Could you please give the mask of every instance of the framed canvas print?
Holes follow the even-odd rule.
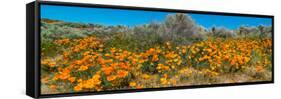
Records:
[[[230,13],[197,11],[138,7],[75,3],[41,1],[38,1],[27,4],[27,71],[26,94],[32,97],[39,98],[80,95],[146,91],[191,88],[241,85],[274,83],[274,43],[274,17],[270,15],[261,15]]]

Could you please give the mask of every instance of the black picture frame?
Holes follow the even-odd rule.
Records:
[[[26,5],[26,45],[26,94],[34,98],[38,98],[61,97],[69,96],[92,95],[102,94],[125,93],[132,92],[155,91],[167,90],[182,89],[200,88],[213,87],[217,87],[232,86],[243,85],[266,84],[274,83],[274,16],[272,15],[245,14],[237,13],[215,12],[204,11],[184,10],[174,9],[154,8],[140,7],[128,6],[106,5],[96,4],[74,3],[65,2],[45,1],[35,1]],[[208,85],[197,85],[187,86],[175,87],[153,88],[136,89],[118,90],[109,91],[93,92],[84,92],[70,93],[43,95],[40,92],[40,5],[57,5],[70,6],[96,8],[104,8],[121,9],[140,10],[157,11],[172,12],[193,13],[213,15],[236,16],[256,17],[263,18],[272,18],[272,45],[273,43],[272,50],[272,80],[270,81],[248,82],[238,83],[216,84]]]

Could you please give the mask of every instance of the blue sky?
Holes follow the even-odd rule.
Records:
[[[150,23],[151,22],[163,22],[168,14],[174,14],[171,12],[157,12],[153,11],[131,10],[110,9],[106,8],[95,8],[77,7],[63,6],[45,5],[41,5],[41,18],[45,18],[58,20],[62,20],[68,22],[90,23],[106,25],[118,25],[133,26]],[[237,29],[239,26],[243,25],[250,26],[256,26],[261,25],[270,26],[272,22],[273,21],[269,18],[261,18],[251,17],[229,16],[213,15],[203,14],[190,14],[186,13],[191,16],[194,21],[198,24],[203,26],[206,28],[210,28],[214,26],[223,27],[225,27],[231,29]]]

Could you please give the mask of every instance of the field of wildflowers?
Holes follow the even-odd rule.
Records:
[[[270,36],[262,34],[257,35],[258,31],[243,32],[233,31],[238,34],[234,36],[225,36],[217,35],[212,35],[215,29],[199,36],[193,35],[196,40],[178,38],[183,36],[173,36],[179,39],[170,38],[164,39],[157,35],[152,37],[148,36],[144,36],[138,39],[128,35],[128,30],[126,31],[122,28],[113,31],[123,31],[122,33],[108,34],[94,30],[97,26],[88,26],[73,24],[62,27],[66,22],[47,20],[43,20],[42,32],[41,55],[41,94],[48,94],[82,92],[97,91],[120,90],[150,88],[201,85],[211,84],[232,83],[252,82],[263,81],[270,81],[272,78],[272,40]],[[73,31],[82,36],[75,36],[71,35]],[[266,27],[260,27],[260,30],[266,31]],[[90,31],[95,31],[95,33],[87,34]],[[156,39],[157,41],[150,41],[150,39]],[[53,34],[62,32],[65,34]],[[52,33],[51,37],[48,33]],[[267,32],[258,32],[261,33]]]

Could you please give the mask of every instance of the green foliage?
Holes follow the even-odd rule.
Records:
[[[115,47],[132,51],[141,50],[147,49],[152,47],[162,45],[167,42],[170,42],[176,45],[188,45],[194,42],[205,40],[209,37],[218,38],[243,38],[245,37],[250,38],[254,38],[271,37],[271,26],[266,27],[261,25],[257,27],[253,27],[243,26],[236,30],[230,30],[223,27],[214,27],[211,29],[206,29],[202,26],[196,24],[195,22],[189,15],[181,13],[174,14],[169,14],[163,22],[154,22],[147,24],[137,26],[133,27],[129,27],[120,25],[114,26],[106,26],[97,24],[93,24],[73,23],[47,19],[42,20],[41,34],[41,38],[43,42],[41,45],[43,52],[47,52],[52,49],[56,49],[56,45],[51,42],[58,39],[68,38],[73,39],[77,38],[81,38],[89,36],[96,36],[103,39],[106,43],[104,44],[107,46]]]

